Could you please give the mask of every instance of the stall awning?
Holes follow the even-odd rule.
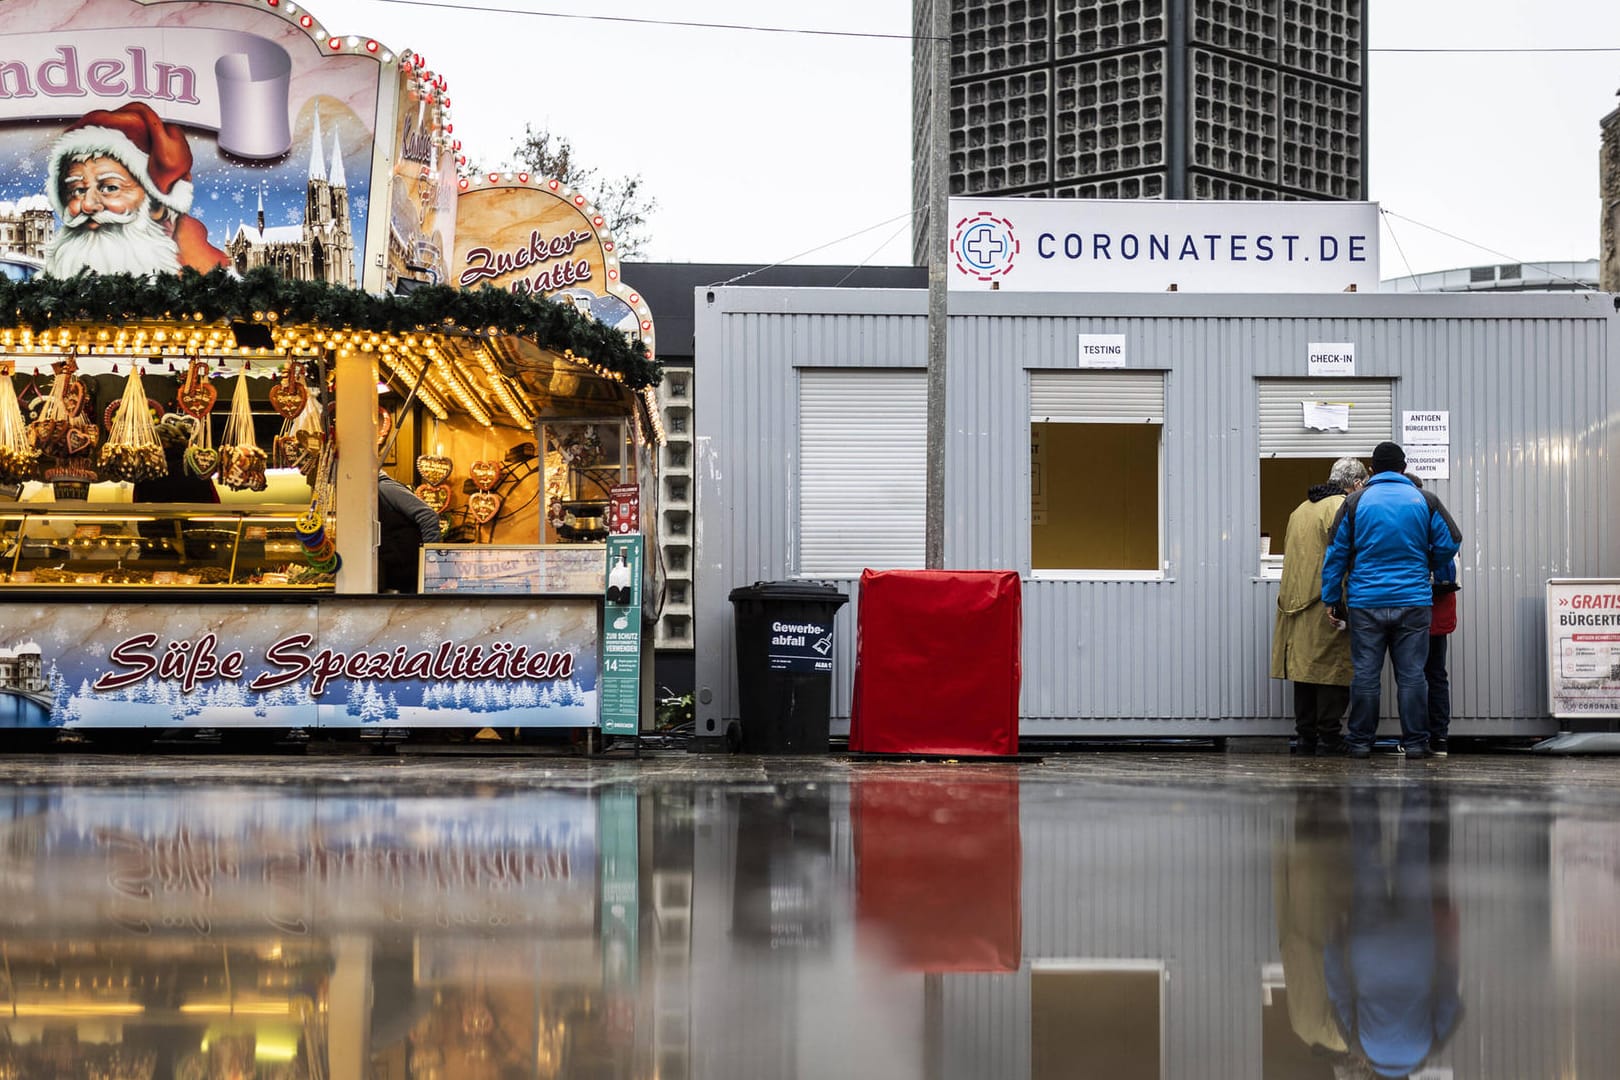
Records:
[[[110,373],[120,363],[177,363],[190,357],[219,358],[230,369],[259,367],[267,376],[288,359],[358,354],[370,358],[379,376],[441,418],[461,412],[482,425],[530,427],[537,416],[602,414],[603,409],[639,414],[651,439],[663,441],[652,391],[661,373],[639,344],[566,306],[522,293],[430,287],[402,296],[383,296],[317,283],[287,281],[265,268],[237,278],[221,273],[147,279],[118,276],[0,281],[0,312],[12,311],[12,319],[0,323],[0,354],[13,359],[19,370],[40,370],[70,355],[85,374]]]

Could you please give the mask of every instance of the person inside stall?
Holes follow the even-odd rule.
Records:
[[[379,592],[418,593],[419,553],[423,544],[439,542],[442,535],[441,523],[433,510],[405,485],[384,473],[378,472],[378,509],[380,532],[378,551]]]

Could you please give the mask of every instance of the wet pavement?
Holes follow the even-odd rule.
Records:
[[[473,759],[0,757],[0,1077],[367,1078],[1057,1078],[1613,1077],[1620,1062],[1620,759],[1456,755],[1437,763],[1189,753],[1071,753],[1028,764],[919,764],[659,755],[639,762],[552,758]]]

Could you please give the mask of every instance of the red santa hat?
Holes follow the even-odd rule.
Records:
[[[147,104],[133,101],[116,110],[93,110],[68,127],[52,148],[49,161],[46,194],[59,216],[67,216],[61,189],[62,172],[70,162],[95,157],[109,157],[118,161],[139,181],[155,202],[183,214],[189,212],[194,194],[191,179],[192,156],[185,135],[178,126],[165,123]]]

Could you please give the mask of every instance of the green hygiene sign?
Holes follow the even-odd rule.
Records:
[[[600,688],[601,697],[600,726],[604,733],[633,735],[639,733],[641,674],[641,595],[644,543],[640,534],[607,538],[607,567]]]
[[[639,852],[639,802],[634,788],[627,785],[614,785],[600,792],[598,804],[600,927],[604,988],[616,1004],[630,998],[629,1022],[633,1027],[633,998],[639,979]]]

